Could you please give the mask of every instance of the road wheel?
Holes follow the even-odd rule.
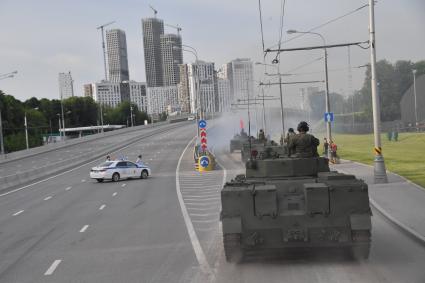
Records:
[[[119,173],[114,173],[112,176],[112,181],[116,182],[119,181],[120,177]]]
[[[243,251],[241,245],[241,235],[238,233],[233,233],[231,234],[224,234],[223,237],[223,241],[224,249],[226,260],[227,262],[231,262],[238,263],[242,261],[243,257]]]
[[[141,173],[141,179],[147,179],[148,177],[148,172],[145,170],[144,169]]]
[[[104,179],[96,179],[98,180],[96,181],[100,183],[104,181]]]

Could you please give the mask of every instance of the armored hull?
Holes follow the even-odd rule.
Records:
[[[241,154],[241,158],[242,162],[246,163],[250,157],[251,159],[251,152],[254,152],[255,157],[256,156],[261,156],[273,158],[279,157],[283,157],[287,155],[287,151],[286,146],[277,145],[276,143],[271,144],[273,143],[266,142],[266,143],[255,140],[255,142],[251,143],[251,147],[248,143],[244,143],[242,147]]]
[[[342,174],[337,172],[330,172],[326,158],[278,158],[274,159],[252,160],[247,163],[246,175],[241,175],[225,185],[221,193],[222,210],[221,216],[225,254],[228,261],[238,261],[242,259],[245,253],[255,251],[291,251],[299,249],[330,248],[340,248],[349,251],[356,257],[367,258],[369,254],[371,231],[371,210],[370,210],[367,184],[351,175]]]
[[[233,139],[230,140],[230,152],[232,153],[236,150],[242,150],[242,148],[243,144],[248,142],[248,137],[245,133],[245,135],[242,135],[238,134],[234,136]]]

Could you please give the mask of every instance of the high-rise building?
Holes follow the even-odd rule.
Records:
[[[181,107],[181,111],[187,113],[191,112],[190,111],[190,90],[189,86],[188,69],[188,64],[183,64],[179,65],[179,75],[180,77],[178,87],[178,102]]]
[[[147,96],[146,83],[131,81],[129,81],[130,99],[131,102],[137,105],[138,109],[141,111],[147,112]]]
[[[165,34],[161,36],[161,48],[163,68],[163,82],[164,86],[175,85],[179,83],[179,65],[183,63],[183,59],[182,40],[180,35],[172,34]]]
[[[156,87],[148,88],[147,91],[148,110],[148,114],[160,114],[164,112],[167,112],[168,106],[175,108],[178,106],[178,95],[177,86],[165,86],[161,87]]]
[[[129,74],[128,61],[127,50],[126,37],[125,32],[119,29],[114,29],[110,30],[106,30],[107,53],[108,55],[109,77],[110,82],[120,82],[129,80]]]
[[[69,98],[74,96],[73,85],[73,80],[70,72],[67,73],[59,73],[58,79],[59,83],[59,95],[60,99],[64,99]]]
[[[231,97],[230,86],[230,82],[228,79],[218,78],[217,81],[217,87],[218,107],[218,112],[227,112],[230,110],[231,106]]]
[[[202,112],[208,113],[216,111],[216,100],[217,96],[216,87],[216,76],[214,68],[214,63],[210,62],[198,61],[197,62],[188,64],[188,79],[189,83],[190,103],[190,109],[191,113],[196,113],[197,107]]]
[[[242,59],[236,59],[222,66],[222,67],[219,73],[220,78],[228,79],[230,81],[230,85],[232,100],[234,102],[238,99],[246,99],[249,91],[250,96],[253,95],[254,88],[253,79],[253,64],[251,60],[246,58]]]
[[[164,33],[164,25],[163,20],[155,18],[146,18],[142,20],[143,39],[144,49],[144,53],[146,76],[147,87],[154,87],[163,86],[163,69],[161,49],[161,37]]]
[[[120,88],[120,83],[113,82],[107,81],[103,81],[96,83],[92,84],[93,94],[93,99],[97,102],[103,105],[107,105],[111,107],[115,107],[122,102]]]
[[[93,89],[92,84],[84,84],[83,87],[84,89],[83,94],[84,92],[84,97],[89,97],[93,98]]]

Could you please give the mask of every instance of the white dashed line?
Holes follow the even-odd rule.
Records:
[[[16,216],[24,212],[24,210],[21,210],[13,214],[13,216]]]
[[[80,231],[78,232],[83,233],[87,230],[87,229],[89,226],[90,225],[85,225],[85,227],[84,225]]]
[[[126,186],[125,182],[124,185],[123,183],[121,187],[125,187]]]
[[[82,178],[81,182],[85,182],[87,180],[83,179]]]
[[[51,275],[53,274],[55,270],[61,262],[62,261],[60,258],[59,260],[55,260],[47,270],[44,274],[45,275]]]
[[[191,216],[200,217],[215,216],[219,215],[217,213],[213,213],[199,214],[194,214],[190,213]]]
[[[65,188],[65,191],[67,191],[71,189],[73,187],[69,187]]]
[[[52,198],[52,196],[49,196],[43,199],[46,200],[44,201],[48,200]]]
[[[111,195],[114,196],[118,195],[117,194],[117,192],[115,192]]]
[[[215,219],[211,220],[192,220],[193,223],[213,223],[218,222],[218,219]]]
[[[205,208],[200,208],[188,207],[188,210],[193,211],[206,211],[215,210],[218,208],[215,206],[211,207]]]
[[[100,210],[102,210],[107,206],[104,204],[100,206],[99,209]]]

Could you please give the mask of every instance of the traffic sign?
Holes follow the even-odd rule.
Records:
[[[207,146],[204,142],[202,145],[201,143],[201,147],[203,150],[204,152],[206,150]]]
[[[206,137],[206,131],[201,131],[200,134],[201,137]]]
[[[206,137],[202,137],[201,140],[201,144],[206,144],[207,142],[207,141]]]
[[[334,120],[334,113],[332,112],[325,112],[324,115],[324,121],[327,122],[333,122]]]
[[[200,159],[199,163],[203,168],[207,168],[209,166],[210,162],[210,160],[208,156],[202,156]]]
[[[200,128],[206,128],[207,124],[208,123],[204,120],[200,120],[198,124]]]

